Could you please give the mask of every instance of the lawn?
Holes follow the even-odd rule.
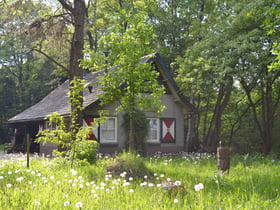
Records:
[[[30,162],[30,169],[26,168],[25,156],[20,158],[10,155],[8,160],[0,160],[0,209],[123,209],[196,209],[279,209],[280,203],[279,193],[280,189],[280,180],[279,176],[280,166],[280,161],[271,157],[264,157],[257,155],[249,157],[236,155],[231,158],[231,168],[229,174],[223,174],[217,170],[215,155],[209,154],[182,154],[177,156],[165,155],[158,155],[144,158],[138,157],[152,173],[139,177],[126,176],[130,173],[125,171],[118,176],[106,175],[106,166],[114,162],[113,158],[106,156],[98,159],[96,165],[77,166],[72,168],[67,164],[62,164],[63,160],[55,159],[50,160],[46,158],[34,159]],[[179,187],[170,191],[163,185],[172,182]]]

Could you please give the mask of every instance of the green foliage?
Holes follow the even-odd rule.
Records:
[[[153,111],[159,115],[165,108],[161,103],[160,99],[164,92],[164,87],[160,85],[157,80],[159,73],[152,69],[151,63],[145,63],[141,62],[142,57],[148,54],[151,56],[153,51],[150,45],[150,40],[153,35],[153,31],[147,19],[147,15],[143,12],[135,14],[131,11],[126,12],[123,8],[119,13],[116,14],[117,19],[124,20],[127,26],[124,28],[122,24],[118,25],[111,29],[111,34],[104,36],[100,45],[105,47],[101,50],[110,50],[110,55],[106,58],[100,56],[100,51],[96,52],[97,51],[90,50],[87,52],[91,59],[84,59],[83,62],[84,67],[94,70],[105,68],[107,71],[99,79],[98,85],[102,88],[104,94],[98,95],[103,105],[116,100],[120,105],[115,112],[119,113],[123,110],[129,115],[130,121],[130,125],[132,125],[133,117],[136,109]],[[130,126],[129,143],[131,150],[134,146],[133,133],[133,126]],[[107,65],[105,64],[104,59],[107,59]]]
[[[139,154],[144,155],[145,153],[145,148],[146,144],[145,144],[148,133],[149,126],[149,122],[146,117],[144,113],[138,110],[133,115],[133,120],[134,134],[135,152]],[[129,116],[126,112],[123,116],[124,121],[123,122],[123,126],[127,132],[128,134],[130,129]],[[127,135],[127,140],[125,144],[125,147],[128,151],[129,145],[129,140]]]
[[[97,153],[99,144],[98,143],[97,141],[87,140],[83,140],[85,141],[80,141],[76,146],[76,156],[78,160],[86,161],[87,162],[91,164],[95,164],[96,162]]]
[[[71,114],[71,122],[70,129],[66,126],[64,120],[66,119],[56,113],[53,113],[45,119],[50,121],[49,122],[50,125],[55,124],[57,128],[53,130],[47,129],[43,130],[38,133],[36,141],[38,142],[43,141],[43,143],[49,142],[58,145],[58,151],[56,151],[56,154],[65,156],[71,160],[71,165],[73,165],[75,159],[85,160],[91,163],[95,163],[95,159],[98,147],[98,143],[88,141],[87,139],[93,128],[93,125],[85,127],[80,127],[80,124],[78,122],[79,118],[78,111],[83,109],[82,104],[83,98],[80,93],[83,91],[85,82],[80,79],[74,78],[70,85],[70,104],[72,109]]]

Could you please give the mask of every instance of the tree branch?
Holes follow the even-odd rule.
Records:
[[[55,60],[42,51],[38,49],[33,49],[43,55],[58,66],[67,71],[68,73],[69,71],[69,69],[61,64],[59,63]]]
[[[72,13],[73,13],[74,8],[70,5],[64,0],[58,0],[64,8],[68,10]]]

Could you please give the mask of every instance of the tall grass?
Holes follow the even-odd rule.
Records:
[[[67,164],[61,165],[58,160],[50,160],[42,158],[39,160],[35,158],[31,161],[29,170],[26,166],[26,160],[11,156],[6,160],[0,160],[0,209],[273,209],[279,209],[280,203],[279,193],[280,189],[280,181],[279,177],[280,161],[269,157],[265,158],[257,155],[252,157],[236,156],[232,157],[230,173],[223,174],[216,169],[216,156],[207,154],[194,154],[188,155],[182,154],[177,156],[165,155],[156,155],[152,157],[141,158],[145,166],[151,172],[152,176],[134,177],[126,176],[127,172],[123,171],[119,176],[106,175],[106,166],[113,163],[114,159],[110,157],[99,158],[96,165],[86,165],[77,167],[73,169]],[[163,182],[179,182],[183,190],[174,193],[163,187]],[[203,188],[198,189],[194,187],[200,183]]]

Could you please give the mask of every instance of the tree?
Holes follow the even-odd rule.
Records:
[[[119,102],[119,108],[115,111],[118,113],[123,110],[129,115],[130,128],[129,133],[129,151],[134,151],[134,140],[133,136],[134,130],[133,125],[134,115],[138,109],[141,110],[150,110],[160,114],[164,108],[160,103],[160,98],[164,92],[163,88],[157,81],[158,73],[152,67],[150,63],[141,62],[142,57],[146,55],[153,56],[149,41],[153,35],[153,31],[146,21],[146,15],[142,13],[133,14],[124,10],[121,10],[121,17],[125,17],[124,21],[127,26],[124,31],[123,24],[118,25],[112,30],[111,34],[106,36],[101,40],[107,49],[110,49],[110,54],[106,57],[108,65],[104,65],[104,57],[99,62],[95,62],[101,57],[100,52],[88,51],[92,60],[84,60],[84,64],[90,69],[103,68],[105,67],[107,71],[104,75],[99,78],[99,86],[103,89],[103,93],[100,97],[103,104],[113,101]],[[116,19],[120,18],[118,15]]]
[[[51,63],[44,59],[38,57],[35,53],[30,50],[31,42],[28,38],[26,23],[30,22],[39,15],[39,11],[49,11],[45,4],[28,1],[23,4],[17,1],[6,1],[0,8],[0,55],[0,70],[1,74],[0,79],[0,93],[1,97],[0,104],[1,108],[0,115],[1,139],[8,141],[9,139],[7,125],[5,125],[8,118],[37,102],[49,92],[54,86],[49,82],[54,78],[52,74],[54,67]],[[32,6],[33,10],[29,10]]]
[[[196,102],[206,119],[207,132],[203,133],[203,141],[205,146],[215,146],[222,136],[221,133],[222,129],[221,124],[223,121],[223,114],[229,102],[233,86],[239,80],[238,85],[243,88],[248,100],[250,109],[253,111],[253,118],[256,124],[261,137],[263,151],[266,155],[270,150],[271,146],[271,131],[273,124],[273,107],[277,106],[278,100],[273,101],[273,83],[277,80],[278,76],[277,72],[273,74],[268,72],[267,66],[270,62],[272,56],[269,52],[271,45],[271,41],[264,32],[262,25],[265,17],[262,11],[273,2],[263,1],[251,2],[243,1],[235,4],[231,1],[227,1],[220,4],[215,5],[212,14],[207,16],[208,23],[204,32],[202,31],[201,36],[203,38],[187,51],[185,59],[182,59],[181,68],[178,72],[180,76],[177,80],[186,80],[183,76],[188,76],[188,84],[195,84],[195,89],[188,93],[189,95],[194,93],[195,98],[201,100]],[[210,107],[213,111],[213,115],[207,113]],[[215,103],[212,102],[215,97],[216,99]],[[262,113],[259,111],[261,106]],[[207,69],[205,65],[208,65]]]

